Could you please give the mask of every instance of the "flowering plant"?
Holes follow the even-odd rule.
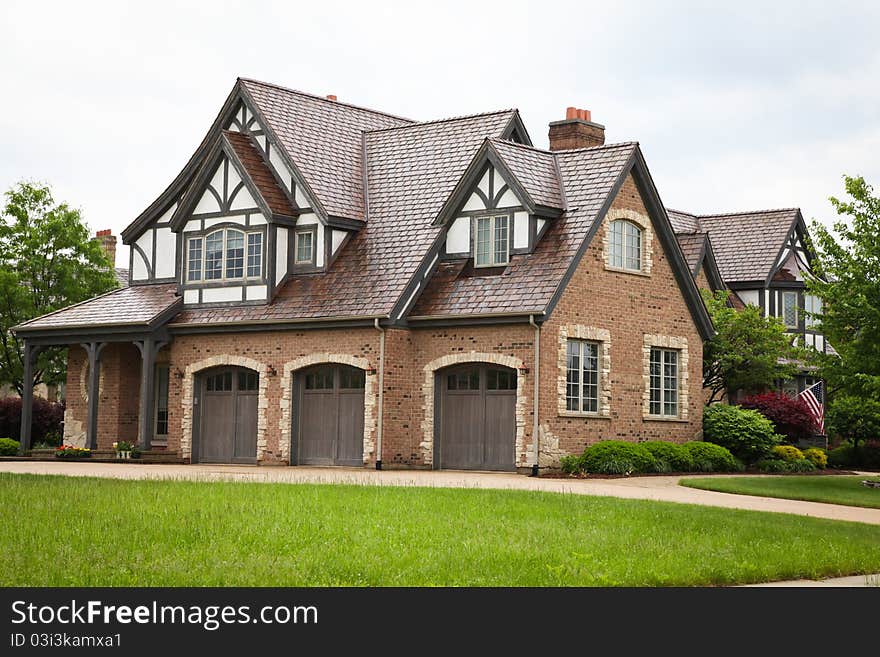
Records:
[[[91,456],[91,450],[88,448],[72,446],[73,445],[63,445],[55,449],[55,456],[58,458],[85,458]]]
[[[113,447],[116,451],[123,452],[128,452],[132,451],[133,447],[132,443],[128,441],[119,441],[113,443]]]

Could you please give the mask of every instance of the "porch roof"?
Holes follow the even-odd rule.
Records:
[[[13,328],[16,334],[26,337],[48,334],[79,333],[81,328],[97,332],[118,330],[150,331],[167,322],[178,310],[183,300],[176,294],[177,284],[156,285],[138,285],[115,290],[89,300],[47,314],[20,324]]]

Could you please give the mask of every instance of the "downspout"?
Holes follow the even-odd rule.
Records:
[[[379,390],[378,395],[376,452],[377,456],[375,466],[377,470],[382,470],[382,452],[383,418],[384,382],[385,358],[385,339],[386,329],[380,326],[380,322],[379,318],[374,318],[374,327],[380,332],[380,349],[379,358],[378,381]]]
[[[529,324],[534,328],[535,334],[534,340],[533,395],[533,445],[534,459],[532,465],[531,476],[538,476],[539,472],[539,388],[540,368],[540,347],[541,327],[534,322],[534,315],[529,315]]]

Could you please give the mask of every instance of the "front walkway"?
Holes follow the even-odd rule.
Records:
[[[86,476],[126,479],[173,479],[215,481],[220,480],[289,483],[331,483],[376,485],[477,488],[528,490],[634,499],[642,499],[791,514],[880,525],[880,510],[821,503],[731,494],[687,488],[677,485],[682,476],[662,476],[583,480],[533,478],[516,474],[449,471],[388,470],[380,471],[352,468],[283,467],[259,466],[126,464],[75,462],[10,461],[0,463],[0,472]]]

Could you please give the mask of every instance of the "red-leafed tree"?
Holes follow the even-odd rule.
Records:
[[[785,436],[788,442],[794,443],[802,439],[808,439],[818,433],[818,427],[805,401],[797,397],[792,397],[782,392],[767,392],[746,397],[739,404],[744,408],[756,410],[773,422],[777,432]]]

